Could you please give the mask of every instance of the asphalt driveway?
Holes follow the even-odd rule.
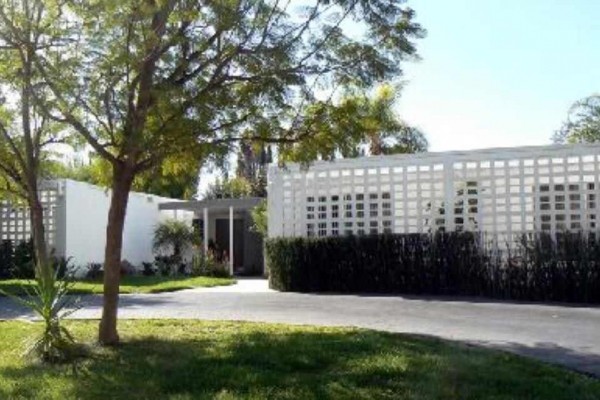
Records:
[[[501,349],[564,365],[573,369],[600,376],[600,308],[497,302],[489,300],[386,296],[279,293],[268,290],[263,280],[243,280],[237,285],[219,288],[186,290],[172,293],[121,296],[119,316],[123,318],[166,318],[257,321],[286,323],[361,327],[396,332],[403,332],[428,335]],[[81,303],[83,308],[74,314],[73,318],[99,318],[102,296],[84,296]],[[32,318],[28,311],[7,298],[0,298],[0,318]]]

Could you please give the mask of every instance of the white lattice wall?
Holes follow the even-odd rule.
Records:
[[[3,240],[10,240],[14,242],[26,241],[30,239],[31,233],[30,212],[28,207],[15,205],[7,201],[0,202],[0,238]],[[57,209],[59,201],[59,183],[55,181],[46,181],[41,184],[39,195],[44,211],[44,223],[48,245],[51,247],[55,246],[57,225]]]
[[[563,230],[597,230],[597,203],[600,192],[600,145],[553,146],[489,149],[472,151],[372,157],[339,160],[334,162],[317,162],[305,171],[298,165],[289,165],[285,168],[272,167],[269,171],[269,192],[268,203],[270,236],[320,236],[390,232],[397,233],[433,232],[438,230],[455,231],[467,230],[488,232],[509,238],[516,233],[539,231],[557,232]]]

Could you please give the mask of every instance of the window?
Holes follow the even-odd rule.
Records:
[[[307,236],[309,237],[313,237],[314,235],[314,224],[310,223],[312,224],[307,224]]]
[[[322,237],[327,235],[327,223],[322,222],[324,223],[318,223],[318,236]]]

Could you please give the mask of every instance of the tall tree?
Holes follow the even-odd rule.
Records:
[[[553,139],[557,143],[592,143],[600,141],[600,94],[595,94],[576,102],[572,106],[569,111],[567,119],[563,124],[560,130],[556,132]]]
[[[370,155],[413,153],[427,151],[428,143],[423,133],[416,128],[410,126],[399,118],[394,109],[399,92],[399,90],[388,84],[379,87],[373,97],[364,96],[350,97],[346,102],[356,102],[358,111],[355,118],[359,118],[358,124],[365,131],[368,141],[368,149]]]
[[[34,56],[37,52],[44,51],[50,46],[58,45],[55,34],[51,28],[51,21],[59,16],[59,9],[51,7],[47,9],[39,0],[23,0],[17,1],[1,0],[0,5],[0,87],[2,91],[2,100],[0,104],[0,176],[2,180],[2,192],[16,201],[22,201],[28,206],[36,263],[36,275],[43,285],[53,282],[53,273],[47,247],[44,223],[44,212],[39,193],[45,165],[50,162],[48,146],[61,140],[61,135],[55,123],[49,120],[41,111],[40,104],[46,96],[46,90],[34,65]]]
[[[272,146],[261,143],[250,143],[246,141],[240,141],[237,159],[236,176],[244,179],[250,183],[251,189],[250,195],[257,197],[266,197],[267,175],[267,169],[269,164],[273,162]]]
[[[309,162],[314,159],[330,160],[341,157],[345,158],[372,155],[411,153],[426,151],[429,145],[424,134],[416,128],[410,126],[400,119],[394,109],[399,91],[387,83],[377,88],[373,97],[363,90],[353,90],[343,96],[336,102],[316,101],[306,106],[304,113],[307,117],[295,128],[300,136],[310,137],[310,141],[304,141],[293,144],[285,144],[279,147],[279,161],[288,161]]]
[[[295,128],[305,120],[297,111],[305,104],[314,100],[316,93],[341,84],[367,87],[378,81],[398,77],[402,61],[416,52],[412,39],[423,36],[421,27],[413,22],[414,12],[397,0],[311,0],[306,7],[298,7],[298,2],[271,0],[221,0],[205,2],[186,0],[74,0],[67,3],[70,8],[56,24],[70,27],[69,48],[38,57],[36,65],[56,98],[52,118],[68,124],[91,145],[96,153],[110,164],[112,170],[111,201],[106,232],[104,302],[99,337],[101,344],[118,343],[117,312],[123,228],[129,192],[136,177],[160,164],[168,157],[179,154],[211,154],[229,152],[248,127],[253,127],[255,141],[294,143],[311,135],[299,135]],[[348,35],[342,23],[348,19],[364,33]]]

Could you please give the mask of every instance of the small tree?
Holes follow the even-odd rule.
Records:
[[[215,183],[209,185],[204,195],[204,199],[213,199],[236,198],[242,198],[251,196],[253,192],[251,183],[245,177],[239,177],[229,178],[225,177],[223,180],[217,179]]]
[[[163,252],[170,252],[168,256],[172,267],[176,273],[178,267],[183,263],[183,256],[193,245],[197,243],[197,236],[194,231],[193,227],[183,221],[173,219],[169,219],[158,224],[154,230],[153,247],[154,251],[158,253]]]
[[[268,232],[268,216],[267,201],[263,199],[260,203],[251,210],[251,214],[253,222],[252,229],[266,239]]]

